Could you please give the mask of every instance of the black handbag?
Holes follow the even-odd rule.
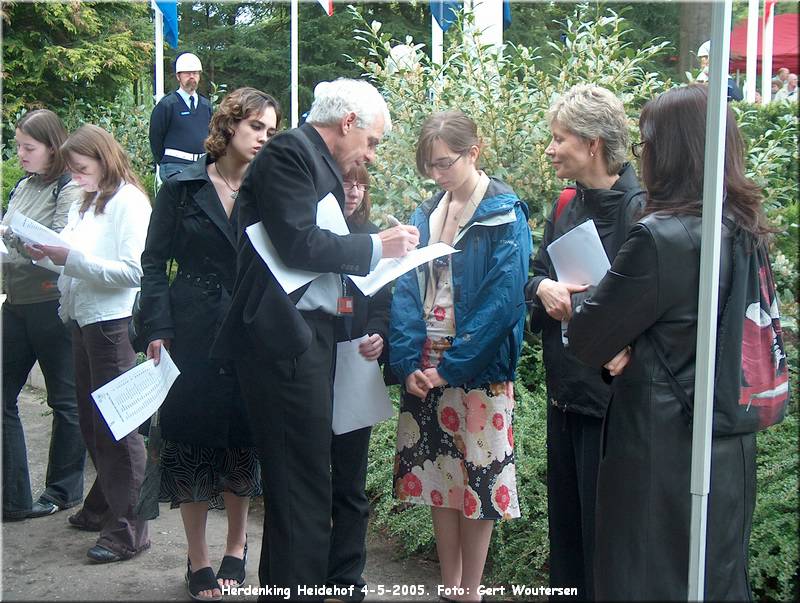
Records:
[[[146,353],[149,342],[141,323],[141,288],[136,293],[132,307],[131,318],[128,325],[128,337],[135,352],[140,353]],[[178,207],[178,214],[175,221],[175,228],[170,243],[170,250],[169,255],[170,259],[167,272],[168,278],[172,271],[174,260],[173,254],[175,241],[182,219],[186,203],[186,186],[181,186],[181,196]]]

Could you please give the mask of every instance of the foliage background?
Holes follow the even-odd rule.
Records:
[[[618,93],[629,110],[631,130],[636,138],[636,118],[644,102],[680,79],[685,68],[697,68],[691,60],[708,6],[701,3],[608,4],[604,7],[558,3],[514,3],[512,27],[504,33],[509,44],[500,58],[464,34],[472,24],[460,23],[445,34],[446,60],[441,68],[431,64],[427,43],[430,19],[426,2],[357,3],[353,12],[337,1],[334,17],[326,17],[316,2],[300,4],[300,108],[308,108],[316,82],[334,77],[366,75],[384,90],[396,125],[372,170],[374,214],[378,222],[385,213],[407,216],[434,188],[414,171],[414,148],[419,127],[430,111],[457,106],[478,118],[485,144],[482,160],[487,171],[506,180],[529,205],[536,238],[560,186],[542,153],[550,137],[544,114],[557,93],[580,81],[594,81]],[[2,199],[22,174],[10,144],[14,124],[24,111],[45,105],[60,114],[70,130],[87,121],[107,128],[128,150],[135,169],[152,191],[152,164],[146,134],[152,103],[152,19],[145,2],[82,2],[71,0],[60,3],[3,2],[0,8],[4,26],[3,58]],[[271,92],[289,107],[288,5],[284,3],[185,2],[180,7],[181,51],[192,50],[202,58],[205,69],[201,92],[216,100],[227,90],[248,84]],[[486,582],[544,584],[547,577],[547,533],[545,471],[545,394],[538,337],[529,335],[519,369],[515,431],[518,478],[524,519],[499,524],[492,545]],[[748,146],[748,172],[766,192],[765,204],[772,223],[779,227],[772,256],[790,354],[793,392],[797,392],[798,208],[797,108],[783,102],[762,107],[740,103],[734,106]],[[797,394],[789,417],[781,425],[758,435],[758,498],[751,542],[750,574],[756,596],[763,600],[798,600],[798,447]],[[431,554],[434,548],[428,510],[423,507],[396,507],[391,495],[395,424],[390,420],[374,428],[371,446],[368,486],[378,525],[392,533],[404,551]],[[390,46],[402,41],[417,47],[418,67],[392,74],[385,64]],[[166,90],[174,86],[171,63],[177,53],[165,50]],[[746,11],[746,2],[734,6],[735,21]],[[778,11],[797,10],[796,2],[778,4]],[[687,34],[685,23],[699,26]]]

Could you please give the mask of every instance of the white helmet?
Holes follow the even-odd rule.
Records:
[[[199,58],[194,54],[186,52],[178,56],[175,65],[175,73],[195,71],[202,72],[202,65]]]

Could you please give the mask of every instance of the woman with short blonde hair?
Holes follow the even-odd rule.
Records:
[[[568,283],[559,281],[547,250],[549,244],[582,223],[593,220],[609,262],[613,260],[644,200],[635,171],[627,161],[629,135],[628,122],[622,102],[610,91],[594,84],[580,84],[572,87],[552,103],[548,116],[552,139],[545,152],[554,167],[556,176],[569,183],[555,203],[545,226],[544,237],[532,265],[533,275],[526,288],[526,297],[532,305],[532,330],[541,332],[549,402],[547,415],[548,507],[550,555],[549,568],[551,586],[576,585],[580,600],[594,600],[593,564],[595,489],[599,460],[601,425],[610,397],[610,387],[596,370],[585,365],[572,354],[563,335],[572,312],[571,296],[585,290],[583,283]]]

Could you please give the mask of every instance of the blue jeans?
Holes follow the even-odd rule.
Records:
[[[162,182],[181,172],[192,163],[185,163],[169,162],[159,164],[159,174]]]
[[[47,403],[53,413],[51,437],[44,492],[40,497],[63,508],[77,505],[83,497],[83,473],[86,455],[78,421],[70,333],[57,315],[58,300],[39,303],[13,305],[6,302],[2,305],[3,336],[2,340],[3,456],[3,516],[23,517],[31,510],[32,502],[25,438],[17,407],[19,394],[35,361],[39,361],[47,388]]]

